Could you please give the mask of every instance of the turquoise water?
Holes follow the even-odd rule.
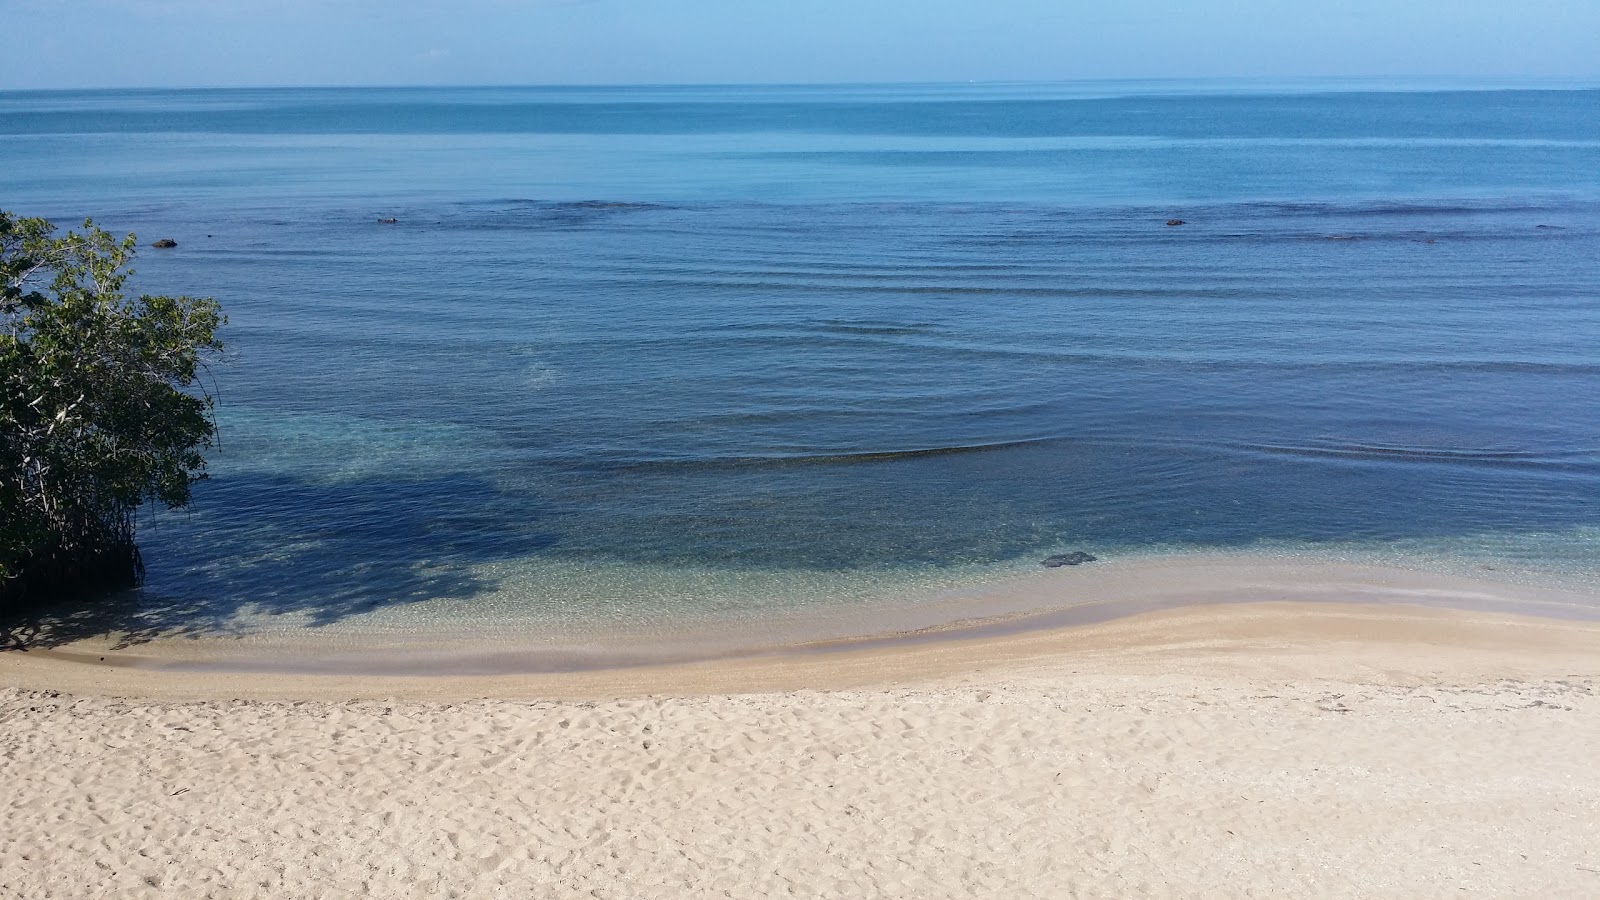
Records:
[[[150,582],[135,600],[164,627],[203,633],[241,620],[360,626],[477,612],[550,635],[579,624],[751,621],[797,606],[858,609],[1033,568],[1044,555],[1078,548],[1106,557],[1238,549],[1462,562],[1585,579],[1600,576],[1600,90],[1346,90],[1338,85],[1107,84],[1076,85],[296,90],[0,93],[0,208],[178,240],[177,250],[140,253],[138,283],[150,291],[212,294],[228,309],[227,357],[215,367],[223,445],[189,512],[148,511],[140,523]]]

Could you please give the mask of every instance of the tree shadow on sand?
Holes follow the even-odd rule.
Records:
[[[48,649],[89,638],[113,636],[119,649],[159,638],[223,636],[240,633],[239,617],[293,615],[305,627],[320,627],[384,607],[440,599],[466,599],[493,591],[497,585],[482,574],[480,564],[526,556],[555,544],[554,536],[538,526],[542,511],[529,497],[507,495],[482,479],[450,476],[406,481],[372,480],[334,484],[310,484],[282,478],[246,475],[220,479],[198,494],[194,513],[163,513],[141,527],[140,542],[153,576],[149,586],[90,599],[0,610],[0,652]]]

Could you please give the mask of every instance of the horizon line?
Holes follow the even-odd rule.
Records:
[[[0,94],[97,92],[344,90],[568,89],[573,90],[638,89],[917,87],[988,86],[1102,85],[1155,83],[1176,84],[1255,84],[1285,87],[1297,84],[1390,84],[1393,91],[1426,91],[1428,83],[1456,83],[1481,85],[1470,89],[1482,91],[1513,90],[1517,84],[1561,85],[1568,90],[1600,90],[1600,74],[1579,76],[1532,75],[1429,75],[1161,76],[1117,76],[1059,79],[1002,79],[867,81],[744,81],[626,82],[497,82],[253,84],[84,86],[15,88],[0,86]],[[1411,88],[1401,86],[1407,83],[1419,85]]]

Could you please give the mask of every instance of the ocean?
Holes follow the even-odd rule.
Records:
[[[215,296],[227,310],[226,354],[211,367],[222,441],[187,511],[144,510],[139,527],[149,580],[121,603],[155,634],[240,635],[297,629],[424,634],[446,622],[558,642],[623,631],[748,629],[801,609],[833,621],[1038,570],[1047,555],[1077,551],[1115,560],[1231,552],[1332,557],[1600,584],[1600,89],[1579,85],[1466,86],[1351,83],[1106,82],[1082,84],[0,92],[0,209],[178,242],[138,255],[136,289]]]

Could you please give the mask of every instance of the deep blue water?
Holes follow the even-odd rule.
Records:
[[[221,616],[242,604],[329,621],[400,600],[458,598],[557,622],[568,616],[732,613],[784,579],[821,593],[856,579],[934,578],[1029,565],[1048,552],[1362,547],[1508,561],[1529,568],[1600,574],[1600,90],[1354,90],[1166,84],[796,88],[387,89],[0,93],[0,208],[178,240],[178,249],[139,254],[141,288],[216,296],[228,310],[227,357],[215,367],[224,444],[190,512],[146,514],[147,598]]]

